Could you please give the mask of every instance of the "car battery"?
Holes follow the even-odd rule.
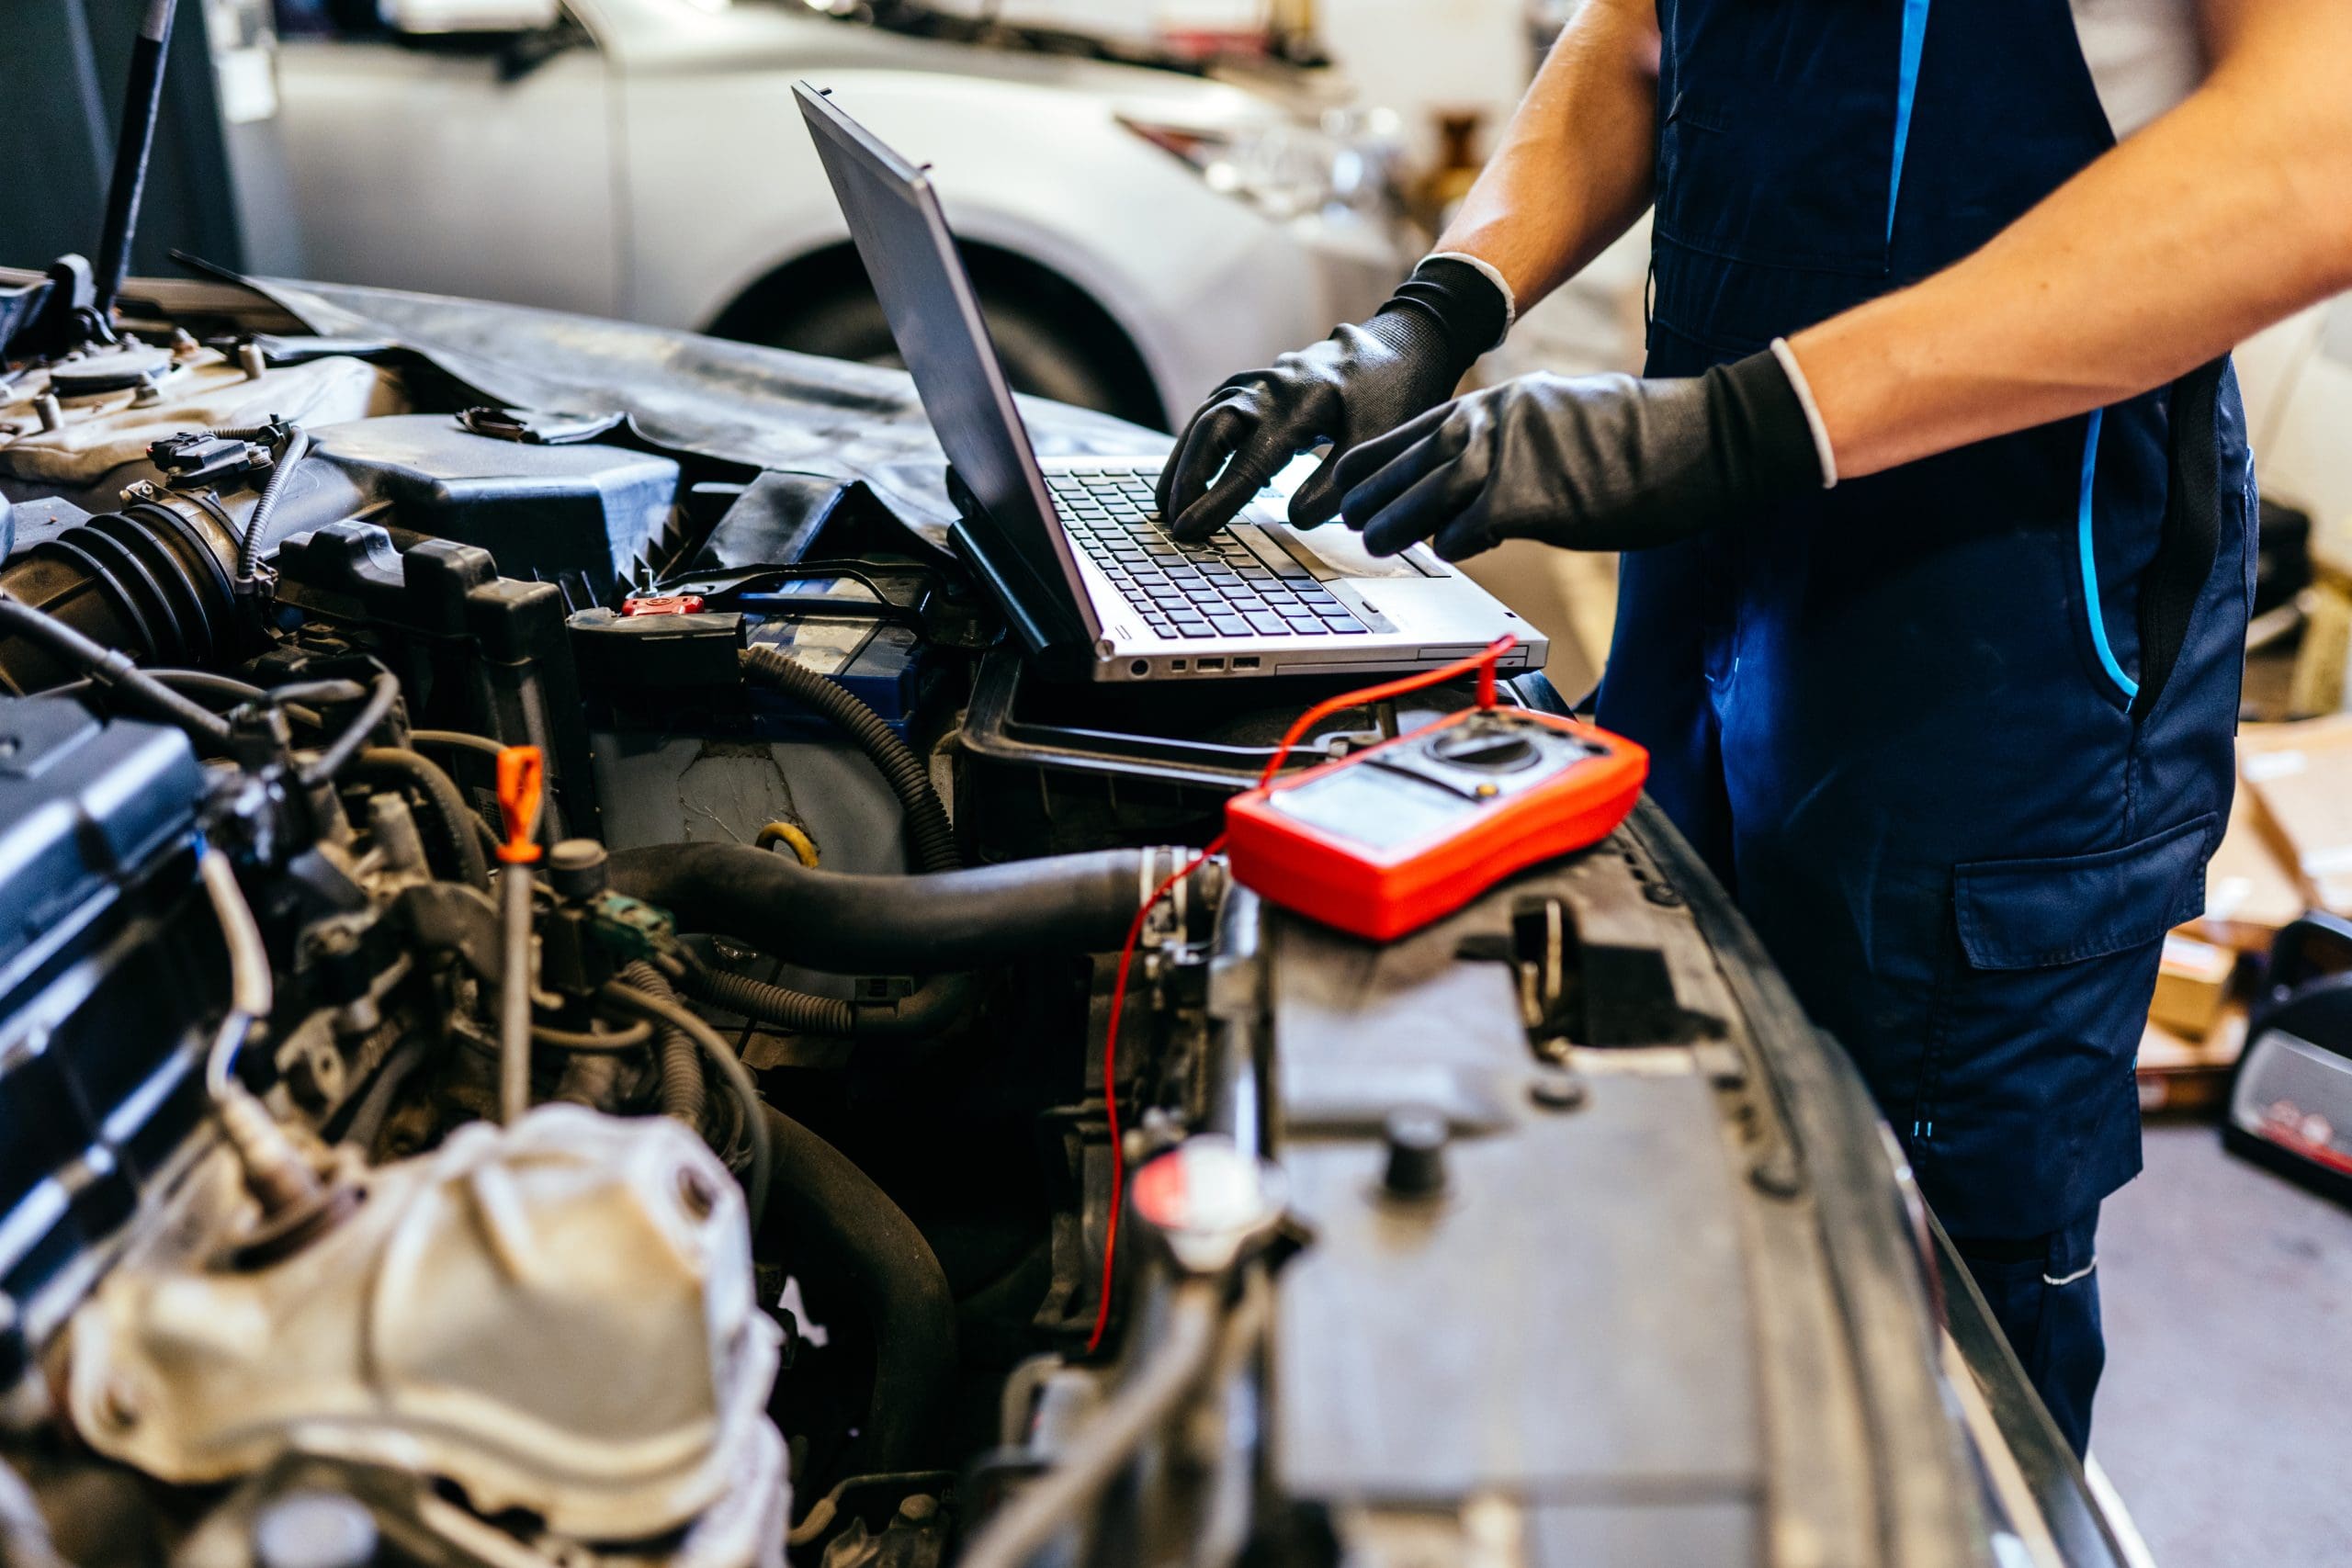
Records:
[[[829,719],[776,691],[743,682],[740,656],[750,646],[769,646],[858,697],[919,753],[937,736],[941,660],[909,606],[917,592],[877,567],[858,565],[766,572],[626,600],[621,609],[583,612],[571,622],[584,689],[593,694],[592,734],[596,787],[607,840],[615,848],[683,841],[758,842],[777,823],[804,833],[826,868],[867,874],[906,871],[900,807],[861,750]]]
[[[850,579],[823,579],[790,585],[791,589],[741,596],[747,645],[774,647],[810,671],[825,676],[875,710],[902,740],[909,739],[910,728],[932,682],[934,663],[915,628],[812,612],[812,602],[855,603],[862,585]],[[776,739],[829,739],[839,736],[831,722],[781,694],[754,687],[749,697],[755,732]]]

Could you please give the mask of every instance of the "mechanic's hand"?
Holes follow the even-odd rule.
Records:
[[[1179,539],[1200,540],[1226,524],[1296,455],[1329,441],[1332,450],[1291,501],[1290,521],[1304,527],[1328,521],[1339,509],[1333,468],[1349,449],[1443,401],[1476,356],[1498,340],[1509,321],[1510,304],[1501,288],[1467,262],[1443,256],[1426,259],[1390,301],[1363,325],[1341,325],[1326,341],[1280,356],[1271,367],[1232,377],[1197,411],[1181,434],[1157,489],[1160,513]]]
[[[1508,538],[1527,537],[1577,549],[1626,550],[1664,544],[1716,527],[1757,507],[1829,483],[1799,395],[1775,355],[1766,351],[1690,379],[1640,379],[1624,376],[1526,376],[1464,397],[1351,450],[1337,466],[1342,518],[1376,555],[1392,555],[1426,537],[1442,558],[1459,560]]]

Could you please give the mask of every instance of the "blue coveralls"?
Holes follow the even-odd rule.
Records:
[[[1627,556],[1599,719],[1652,749],[1652,791],[1734,893],[1811,1014],[1851,1053],[2052,1415],[2079,1450],[2103,1358],[2092,1243],[2099,1202],[2140,1168],[2133,1060],[2165,930],[2201,911],[2203,867],[2226,818],[2255,542],[2253,479],[2234,378],[2225,359],[2133,400],[1857,480],[1688,543]],[[1973,251],[2114,143],[2064,0],[1664,0],[1648,373],[1686,377],[1931,273]]]

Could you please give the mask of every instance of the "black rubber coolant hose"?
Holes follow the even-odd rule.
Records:
[[[1176,863],[1168,850],[1092,852],[944,873],[901,876],[848,874],[802,867],[793,857],[739,844],[684,843],[620,850],[609,858],[609,882],[613,889],[672,911],[683,931],[731,937],[808,967],[837,973],[937,973],[980,968],[1042,952],[1099,952],[1118,948],[1147,893]]]
[[[745,677],[778,690],[832,720],[853,739],[875,764],[900,803],[916,868],[923,872],[950,872],[962,864],[950,819],[922,760],[872,707],[831,680],[815,673],[772,647],[762,645],[744,649],[741,657]]]
[[[847,1279],[874,1335],[876,1364],[860,1469],[869,1472],[911,1469],[938,1397],[951,1385],[958,1365],[955,1305],[944,1271],[922,1232],[876,1183],[832,1145],[773,1108],[762,1107],[773,1153],[772,1213],[795,1251],[794,1266]]]

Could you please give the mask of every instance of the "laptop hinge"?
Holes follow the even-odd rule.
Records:
[[[953,547],[984,585],[1041,672],[1083,676],[1096,661],[1090,636],[1075,615],[1053,613],[1059,608],[1059,595],[1045,588],[1010,549],[991,547],[982,536],[994,529],[972,526],[969,520],[986,511],[950,465],[946,477],[947,494],[961,514],[948,535]]]

